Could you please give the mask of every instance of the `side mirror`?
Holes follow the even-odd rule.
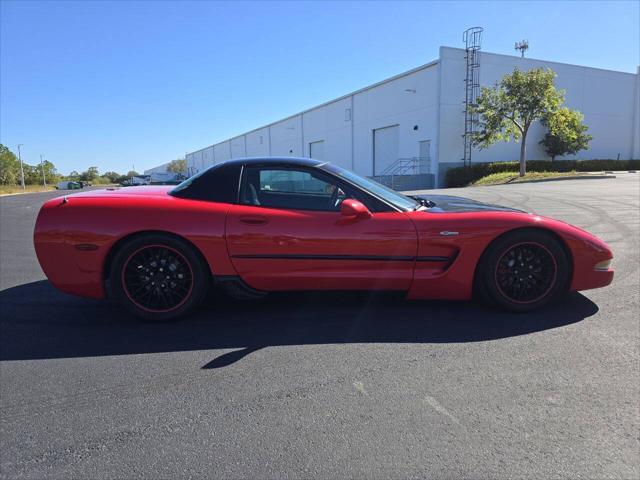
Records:
[[[340,210],[342,216],[349,217],[354,217],[362,219],[371,218],[372,214],[371,213],[366,206],[357,200],[353,199],[345,199],[341,204]]]

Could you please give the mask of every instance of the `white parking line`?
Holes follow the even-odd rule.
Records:
[[[460,425],[459,420],[453,415],[434,398],[426,394],[424,400],[428,405],[439,413],[447,417],[451,420],[458,425]]]

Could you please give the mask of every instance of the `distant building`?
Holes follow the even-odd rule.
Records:
[[[139,175],[141,176],[136,176],[132,177],[127,181],[126,182],[131,185],[148,185],[150,182],[150,177],[147,175]]]
[[[168,162],[163,164],[144,171],[144,175],[150,175],[154,173],[166,173],[168,172],[168,168],[171,163],[172,162]]]
[[[148,177],[151,184],[173,184],[178,183],[184,179],[184,174],[177,173],[168,171],[168,168],[171,163],[171,161],[144,171],[144,175]]]
[[[228,159],[249,156],[303,156],[327,160],[366,176],[381,176],[406,172],[406,165],[413,165],[413,172],[420,174],[420,187],[442,185],[446,170],[463,164],[465,123],[464,106],[467,62],[464,49],[441,47],[439,58],[432,62],[305,111],[191,153],[186,155],[188,175],[192,175],[214,164]],[[583,113],[593,139],[588,150],[567,158],[590,159],[640,158],[639,122],[640,83],[639,74],[627,73],[506,55],[482,52],[479,57],[479,85],[492,86],[515,67],[524,70],[540,67],[553,69],[557,73],[556,86],[566,90],[566,105]],[[481,151],[473,149],[470,162],[506,161],[519,159],[519,145],[503,142]],[[536,122],[528,134],[527,145],[529,159],[548,159],[539,143],[545,129]]]
[[[184,179],[184,175],[171,172],[152,172],[150,175],[150,184],[170,184],[177,183]]]

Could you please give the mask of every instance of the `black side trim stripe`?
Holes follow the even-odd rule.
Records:
[[[77,250],[86,251],[96,250],[99,248],[98,245],[86,243],[82,244],[76,244],[75,247]]]
[[[406,261],[429,262],[448,262],[451,258],[444,256],[422,256],[418,257],[410,256],[379,256],[339,255],[306,255],[302,254],[298,255],[295,254],[289,255],[265,254],[259,255],[233,255],[232,258],[245,259],[270,259],[293,260],[345,260],[368,261]]]
[[[448,262],[452,260],[452,258],[444,256],[424,256],[420,257],[416,257],[415,261],[420,262]]]

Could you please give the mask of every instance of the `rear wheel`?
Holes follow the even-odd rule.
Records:
[[[110,274],[110,283],[114,298],[130,312],[144,319],[160,321],[172,319],[188,314],[200,304],[207,290],[209,276],[206,268],[197,252],[185,241],[165,235],[157,234],[148,234],[133,239],[124,245],[115,255]]]
[[[478,275],[478,286],[484,299],[493,304],[508,310],[521,312],[533,310],[549,303],[565,291],[569,280],[570,266],[567,256],[561,244],[551,235],[543,231],[523,230],[508,234],[494,242],[484,254],[479,266]]]

